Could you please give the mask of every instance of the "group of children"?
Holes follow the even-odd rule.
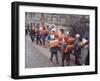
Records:
[[[70,54],[74,52],[75,58],[75,62],[76,64],[80,64],[79,59],[79,57],[81,53],[81,48],[85,46],[87,43],[88,45],[88,41],[86,41],[84,42],[79,39],[81,38],[80,34],[72,35],[71,36],[70,32],[65,33],[64,29],[60,29],[59,33],[58,31],[57,33],[54,27],[52,29],[47,26],[48,27],[42,27],[36,26],[38,27],[33,28],[35,27],[32,28],[30,35],[33,42],[36,37],[36,41],[37,45],[39,44],[45,46],[43,47],[48,47],[46,46],[50,47],[51,56],[50,59],[52,62],[53,60],[54,55],[56,59],[56,63],[59,64],[58,55],[58,51],[61,55],[62,60],[61,64],[62,62],[61,66],[64,66],[64,61],[66,61],[67,65],[70,65]]]

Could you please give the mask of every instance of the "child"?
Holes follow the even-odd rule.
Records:
[[[57,39],[53,36],[52,37],[53,40],[50,41],[50,48],[51,56],[50,60],[52,61],[54,54],[56,58],[56,63],[59,64],[58,59],[58,52],[59,44],[59,40]]]
[[[80,46],[82,45],[78,45],[80,44],[78,43],[83,44],[79,42],[81,41],[80,38],[81,38],[80,34],[76,34],[74,44],[74,49],[75,59],[75,63],[78,65],[80,65],[79,57],[81,54],[81,49]]]

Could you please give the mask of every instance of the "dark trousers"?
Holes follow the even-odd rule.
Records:
[[[41,40],[39,36],[37,36],[36,39],[37,46],[39,43],[39,41],[41,45]]]
[[[54,54],[55,56],[57,65],[59,63],[58,60],[58,52],[57,54],[58,48],[57,47],[53,47],[49,50],[51,51],[51,55],[50,60],[52,61]]]
[[[81,50],[79,49],[80,50],[76,50],[74,51],[75,55],[75,63],[78,65],[80,65],[79,58],[80,53],[81,55]]]
[[[63,53],[62,58],[62,66],[64,66],[64,61],[66,60],[67,65],[71,64],[70,63],[70,52],[65,52],[67,53]]]
[[[28,30],[26,28],[25,33],[26,36],[28,34]]]
[[[50,60],[52,61],[54,54],[55,56],[57,65],[58,63],[58,54],[54,53],[51,53],[51,57]]]
[[[90,59],[89,56],[90,58],[89,52],[88,50],[88,54],[85,61],[85,65],[89,65],[90,61],[89,63]]]
[[[41,35],[42,41],[42,45],[45,45],[45,40],[46,36],[45,35]]]
[[[35,36],[35,34],[32,34],[31,37],[32,42],[34,42]]]
[[[42,39],[42,44],[45,45],[45,39]]]
[[[75,62],[78,66],[80,64],[79,61],[79,56],[75,55]]]

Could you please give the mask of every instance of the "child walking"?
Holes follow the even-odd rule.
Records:
[[[56,63],[59,64],[58,60],[58,56],[59,44],[59,40],[54,37],[54,35],[52,35],[52,39],[54,39],[50,41],[50,49],[51,55],[50,60],[52,61],[53,60],[53,56],[55,56],[56,60]]]

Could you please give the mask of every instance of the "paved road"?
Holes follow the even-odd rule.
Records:
[[[37,46],[35,42],[32,42],[29,36],[26,36],[25,39],[25,68],[29,68],[44,67],[56,67],[61,66],[61,54],[59,54],[59,64],[58,66],[55,62],[55,57],[54,60],[53,58],[54,62],[52,62],[48,59],[50,59],[50,53],[49,48],[45,48],[42,46],[38,45]],[[71,56],[71,60],[72,59],[70,62],[70,66],[74,66],[75,64],[72,60],[74,60],[74,56]]]

